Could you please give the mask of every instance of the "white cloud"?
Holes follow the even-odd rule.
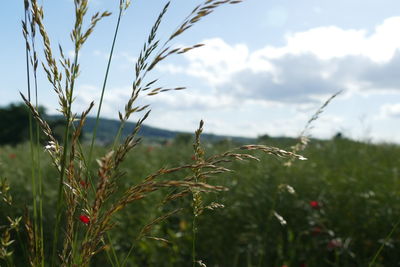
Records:
[[[396,50],[400,48],[400,36],[396,33],[400,27],[400,17],[393,17],[387,19],[381,24],[376,27],[374,32],[368,36],[367,31],[363,29],[359,30],[350,29],[346,30],[335,26],[321,27],[314,28],[307,31],[286,35],[286,46],[280,47],[276,47],[268,46],[260,50],[260,54],[262,54],[269,59],[280,58],[286,55],[297,55],[310,53],[322,60],[328,60],[336,58],[342,58],[348,56],[363,56],[370,59],[375,62],[381,63],[389,61],[394,55]]]
[[[248,47],[244,44],[231,45],[219,38],[210,39],[203,42],[206,46],[195,50],[185,55],[188,66],[162,65],[158,70],[174,74],[183,73],[187,75],[199,78],[205,81],[221,95],[228,95],[243,99],[261,99],[278,102],[289,103],[311,103],[319,99],[342,89],[350,91],[387,90],[400,90],[400,76],[398,72],[400,65],[400,36],[397,32],[400,27],[400,17],[393,17],[385,20],[370,33],[363,29],[342,29],[335,26],[313,28],[307,31],[289,34],[286,37],[286,45],[279,47],[268,46],[255,51],[249,51]]]
[[[206,46],[195,50],[185,55],[190,63],[188,68],[185,69],[186,74],[197,77],[207,79],[210,83],[214,84],[223,82],[230,78],[231,74],[240,71],[247,65],[249,54],[247,46],[243,44],[240,44],[231,46],[218,38],[213,38],[215,39],[205,40]]]
[[[328,27],[320,27],[311,29],[305,32],[301,32],[287,35],[286,38],[287,45],[283,47],[276,47],[268,46],[260,50],[260,54],[269,59],[273,59],[280,58],[286,55],[298,55],[310,53],[316,56],[320,59],[325,60],[331,59],[335,57],[342,57],[348,55],[361,54],[360,45],[365,38],[365,31],[361,30],[344,30],[334,26]]]
[[[204,40],[205,46],[185,54],[186,63],[181,65],[163,63],[156,68],[159,72],[168,74],[167,79],[174,81],[183,74],[197,78],[200,83],[185,91],[163,93],[156,96],[139,98],[141,104],[152,104],[152,114],[147,122],[151,125],[174,130],[191,131],[196,128],[200,119],[205,119],[208,133],[256,136],[261,134],[295,136],[299,133],[311,114],[330,95],[341,89],[347,90],[335,102],[345,105],[356,97],[365,96],[372,92],[382,94],[387,91],[400,92],[400,76],[397,72],[400,68],[400,38],[396,35],[400,26],[400,17],[388,18],[371,32],[363,29],[342,29],[334,26],[314,28],[307,31],[287,35],[285,45],[278,47],[269,46],[253,51],[244,44],[229,44],[219,38]],[[311,135],[328,138],[340,130],[350,136],[359,136],[352,130],[355,124],[351,122],[356,115],[349,114],[336,107],[338,114],[324,113],[315,125]],[[106,117],[117,118],[117,110],[122,110],[130,94],[130,87],[111,88],[106,92],[103,113]],[[378,113],[378,106],[374,112],[367,110],[372,114],[379,114],[381,122],[400,117],[400,104],[385,104]],[[99,89],[92,86],[84,86],[78,90],[77,105],[86,106],[93,97],[100,94]],[[119,53],[119,59],[130,64],[135,59],[128,54]],[[349,105],[348,112],[354,107]]]
[[[248,47],[244,44],[230,45],[220,38],[214,38],[202,41],[202,43],[207,44],[184,55],[189,63],[187,67],[177,66],[173,64],[162,64],[157,67],[158,71],[167,72],[173,74],[177,74],[184,73],[191,76],[204,79],[211,85],[221,84],[230,80],[233,74],[248,69],[257,72],[265,71],[272,72],[274,71],[273,65],[261,57],[257,52],[250,54]]]
[[[381,106],[380,113],[380,117],[383,118],[400,118],[400,103],[396,103],[398,104],[385,104]]]
[[[217,109],[221,110],[227,108],[231,108],[237,103],[237,99],[231,96],[225,95],[202,94],[194,91],[186,90],[187,91],[176,92],[162,93],[156,96],[152,96],[146,100],[151,103],[156,107],[164,109],[187,110],[204,110]]]

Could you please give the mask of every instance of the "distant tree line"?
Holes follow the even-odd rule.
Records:
[[[0,145],[16,145],[20,143],[26,142],[30,140],[29,125],[29,120],[30,112],[27,106],[21,102],[17,104],[11,104],[4,107],[0,107]],[[65,127],[65,121],[61,119],[55,120],[48,120],[48,123],[53,132],[56,139],[62,141],[64,131]],[[37,131],[36,129],[37,125],[36,121],[32,117],[32,133],[35,141],[37,137]],[[40,106],[38,109],[42,117],[46,118],[47,116],[45,108]],[[46,137],[42,134],[39,128],[39,140],[42,144],[46,142]]]

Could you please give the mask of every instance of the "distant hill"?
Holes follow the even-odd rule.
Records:
[[[96,137],[96,141],[103,144],[108,144],[112,142],[119,128],[120,124],[121,123],[117,120],[100,118],[99,124]],[[175,131],[166,130],[145,125],[141,125],[143,126],[139,132],[139,136],[142,136],[152,141],[164,141],[173,139],[179,135],[183,135],[188,134],[192,135],[195,133]],[[209,134],[206,133],[202,135],[203,140],[214,142],[225,140],[231,140],[240,143],[252,143],[257,139],[251,138],[238,137],[232,136],[228,136]],[[85,136],[90,137],[95,127],[96,118],[92,117],[88,117],[84,126],[83,131]],[[136,124],[129,121],[124,128],[122,135],[126,136],[132,132]],[[62,119],[62,117],[58,115],[50,115],[46,116],[48,120],[55,120]]]

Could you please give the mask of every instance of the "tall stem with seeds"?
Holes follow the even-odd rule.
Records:
[[[104,94],[107,83],[108,76],[112,59],[115,45],[121,19],[123,11],[123,7],[121,5],[119,12],[118,18],[115,30],[111,48],[109,55],[106,71],[103,83],[101,95],[97,112],[95,126],[93,132],[88,159],[88,163],[91,164],[92,157],[95,140],[96,138],[99,121],[102,106]],[[89,175],[89,170],[88,173]]]

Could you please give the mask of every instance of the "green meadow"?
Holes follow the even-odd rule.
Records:
[[[400,211],[400,183],[399,179],[400,149],[397,145],[383,144],[376,145],[357,142],[342,138],[326,141],[312,141],[303,154],[309,160],[293,162],[292,167],[285,166],[286,160],[259,154],[261,162],[249,160],[226,164],[234,171],[222,175],[209,183],[227,186],[229,191],[208,194],[204,202],[221,204],[225,207],[206,210],[197,220],[197,257],[209,266],[367,266],[381,249],[374,266],[397,266],[400,261],[399,231],[397,227]],[[192,217],[191,198],[187,197],[164,205],[160,204],[174,189],[166,188],[151,195],[147,198],[131,205],[114,219],[115,226],[111,231],[112,244],[120,258],[124,259],[131,248],[131,252],[127,259],[127,266],[187,266],[191,260],[192,246]],[[191,143],[176,142],[165,145],[142,145],[128,155],[121,168],[124,175],[118,182],[119,188],[127,188],[161,167],[168,168],[193,162],[193,151]],[[32,196],[31,189],[29,144],[12,147],[5,146],[0,148],[0,173],[9,180],[14,203],[19,203],[11,207],[1,204],[1,216],[2,224],[6,223],[6,216],[23,216],[25,209],[31,210]],[[57,174],[44,150],[40,157],[41,173],[43,178],[44,216],[44,243],[51,241],[55,214],[57,187]],[[145,238],[137,239],[142,228],[157,217],[177,208],[182,209],[158,224],[147,233]],[[228,141],[206,144],[206,154],[219,153],[237,145]],[[19,266],[25,266],[27,259],[22,244],[14,233],[16,241],[13,245]],[[93,257],[92,266],[103,266],[108,261],[104,251]],[[284,146],[289,144],[267,139],[263,141],[269,145]],[[95,155],[105,154],[106,148],[95,147]],[[168,179],[182,178],[172,174]],[[279,220],[277,215],[282,217],[286,224]],[[20,235],[25,235],[22,228]]]

